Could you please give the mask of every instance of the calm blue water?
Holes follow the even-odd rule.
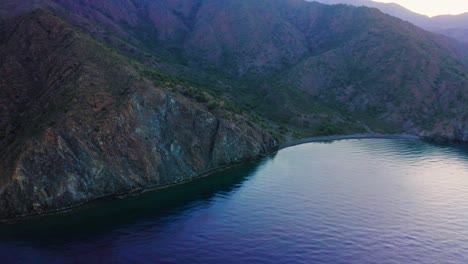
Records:
[[[468,148],[461,146],[437,146],[415,141],[383,140],[347,140],[325,143],[312,143],[285,149],[261,162],[245,165],[193,183],[124,200],[102,202],[64,215],[41,218],[15,225],[0,226],[0,263],[468,263]]]

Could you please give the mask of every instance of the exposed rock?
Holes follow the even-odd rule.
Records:
[[[278,144],[274,138],[254,125],[248,125],[242,117],[218,109],[215,114],[209,112],[205,106],[156,86],[139,76],[137,71],[127,60],[75,31],[66,24],[46,12],[39,11],[4,22],[0,25],[0,114],[2,118],[0,129],[4,133],[0,146],[0,218],[6,219],[50,212],[78,205],[98,198],[135,191],[150,187],[165,186],[193,179],[216,168],[263,156],[275,150]]]

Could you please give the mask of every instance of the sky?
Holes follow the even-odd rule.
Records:
[[[463,13],[468,12],[468,0],[389,0],[391,1],[383,0],[373,0],[376,2],[383,2],[387,3],[392,2],[396,3],[414,12],[430,16],[433,16],[447,14],[459,14]]]

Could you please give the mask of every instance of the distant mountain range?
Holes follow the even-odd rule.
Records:
[[[409,133],[432,139],[468,141],[468,45],[444,36],[432,33],[373,8],[323,4],[298,0],[124,0],[102,1],[76,0],[2,0],[0,4],[0,219],[44,213],[72,207],[99,198],[139,191],[148,187],[160,187],[192,179],[220,167],[263,156],[277,149],[279,143],[308,136],[357,133]]]
[[[468,42],[468,12],[458,15],[439,15],[441,16],[430,17],[413,12],[395,3],[384,3],[367,0],[314,0],[314,1],[326,4],[347,4],[357,6],[364,6],[376,8],[387,14],[397,17],[414,24],[422,28],[451,37],[464,42]]]

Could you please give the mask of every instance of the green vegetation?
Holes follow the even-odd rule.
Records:
[[[321,124],[319,128],[318,129],[317,135],[322,136],[331,135],[335,135],[344,134],[344,130],[336,125],[334,124],[324,123],[326,124]]]
[[[209,110],[213,110],[219,107],[218,103],[214,101],[212,101],[208,103],[207,107]]]
[[[295,131],[302,136],[325,135],[366,132],[395,133],[406,129],[403,124],[407,121],[416,130],[430,130],[442,120],[459,120],[467,110],[466,84],[468,76],[466,51],[454,44],[391,17],[367,8],[353,8],[346,6],[324,6],[301,2],[295,7],[284,1],[224,2],[214,7],[214,17],[199,10],[187,16],[161,0],[161,8],[167,8],[161,15],[161,21],[173,21],[167,24],[157,24],[148,12],[138,13],[139,21],[124,18],[116,24],[111,20],[107,22],[92,16],[83,18],[80,24],[84,33],[93,25],[100,30],[92,37],[105,40],[108,47],[99,44],[133,65],[140,73],[140,81],[149,80],[156,86],[193,101],[211,111],[216,111],[233,118],[237,115],[245,116],[251,124],[267,129],[279,135],[288,135]],[[80,10],[67,10],[73,7],[59,6],[68,13],[65,17],[73,21],[73,15],[85,7],[96,11],[101,17],[114,17],[113,8],[103,9],[93,2],[74,7]],[[128,94],[130,87],[116,85],[122,95]],[[233,24],[216,14],[226,14],[237,22]],[[218,27],[212,27],[212,19],[217,19]],[[144,9],[148,3],[142,2],[138,9]],[[180,14],[175,17],[164,17],[175,13]],[[188,23],[197,26],[187,28]]]

